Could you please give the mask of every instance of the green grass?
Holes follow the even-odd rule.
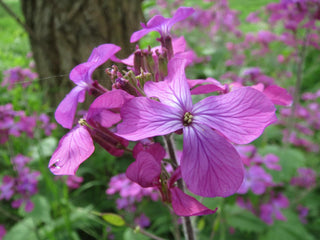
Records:
[[[31,51],[30,50],[27,33],[24,30],[15,20],[11,15],[9,15],[0,5],[0,27],[1,31],[0,38],[0,71],[1,73],[5,70],[16,66],[27,67],[29,62],[26,58],[26,54]],[[17,0],[8,0],[4,1],[16,14],[19,18],[23,20],[23,16],[20,7],[20,2]],[[2,73],[0,78],[2,80]]]

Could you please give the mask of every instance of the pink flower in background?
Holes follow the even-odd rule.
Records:
[[[27,68],[23,69],[20,67],[16,67],[12,68],[3,72],[4,74],[4,78],[2,83],[1,86],[5,86],[8,85],[8,89],[10,90],[14,88],[17,84],[21,84],[23,88],[25,88],[31,84],[37,77],[38,79],[38,74],[34,72]]]
[[[272,176],[265,171],[262,167],[258,166],[253,166],[246,169],[245,174],[244,180],[242,184],[238,190],[237,193],[241,194],[245,194],[251,189],[254,194],[259,195],[264,194],[267,188],[268,187],[273,185]]]
[[[260,92],[251,88],[242,88],[224,95],[208,97],[196,104],[192,104],[190,91],[184,74],[185,60],[174,57],[168,64],[168,75],[165,81],[155,83],[151,82],[146,82],[144,90],[148,97],[157,97],[160,102],[144,97],[133,98],[122,107],[121,114],[123,121],[117,127],[117,134],[129,140],[134,141],[150,137],[168,134],[182,129],[184,134],[183,153],[181,161],[181,169],[182,177],[190,191],[198,195],[207,197],[228,196],[236,192],[243,180],[243,166],[239,155],[228,140],[241,144],[246,144],[259,137],[265,128],[276,120],[274,105]]]
[[[286,218],[281,211],[281,209],[288,208],[289,206],[289,199],[282,194],[280,193],[277,195],[271,194],[271,198],[270,198],[268,203],[262,204],[260,207],[260,218],[269,225],[272,225],[274,221],[274,218],[278,220],[284,221],[288,220]]]
[[[3,238],[6,234],[6,230],[4,226],[4,225],[1,224],[0,227],[0,240],[4,239]]]
[[[97,83],[95,87],[94,85],[95,83],[92,77],[93,72],[100,66],[108,60],[113,58],[114,56],[121,48],[113,44],[103,44],[94,49],[86,62],[78,65],[72,70],[69,77],[77,86],[72,89],[70,93],[66,95],[66,96],[59,105],[56,110],[55,115],[56,120],[60,124],[65,128],[71,129],[73,125],[74,117],[77,109],[77,105],[85,100],[85,95],[87,91],[93,89],[101,93],[105,92],[105,90],[99,89]]]
[[[78,176],[74,175],[71,175],[67,176],[66,182],[67,186],[71,189],[75,189],[79,188],[81,184],[83,181],[83,177]]]
[[[309,168],[300,168],[296,171],[298,171],[298,176],[292,178],[290,182],[291,185],[297,186],[305,188],[310,188],[315,186],[316,184],[316,173],[313,169]]]

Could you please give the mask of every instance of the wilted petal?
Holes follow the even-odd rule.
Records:
[[[164,135],[175,131],[183,127],[181,119],[181,115],[177,114],[176,109],[153,100],[143,97],[136,97],[128,102],[122,107],[121,111],[122,123],[117,125],[117,135],[132,141],[140,140],[145,138]]]
[[[55,112],[55,118],[57,122],[65,128],[71,129],[73,124],[75,115],[77,108],[78,102],[82,102],[84,101],[85,93],[85,89],[81,87],[77,86],[76,87],[72,89],[70,93],[68,93],[65,97],[60,103]]]
[[[219,131],[234,143],[241,144],[246,144],[254,140],[260,136],[266,127],[276,121],[275,110],[274,104],[263,94],[257,90],[249,87],[244,87],[223,95],[207,97],[195,105],[193,110],[194,118],[194,122],[198,124],[205,124]]]
[[[148,187],[154,187],[161,173],[161,165],[150,153],[146,152],[140,152],[137,156],[136,161],[129,165],[129,166],[126,171],[126,176],[132,181],[137,183],[141,186],[145,188]]]
[[[228,196],[236,192],[239,188],[243,180],[244,175],[244,171],[241,159],[234,147],[223,137],[210,128],[205,125],[195,125],[183,128],[184,134],[183,153],[181,161],[181,169],[182,177],[186,184],[188,189],[195,194],[205,197],[215,197],[219,196],[224,197]]]
[[[184,111],[190,111],[192,105],[192,101],[190,92],[185,75],[185,66],[187,62],[184,58],[174,58],[169,61],[168,66],[168,75],[164,81],[158,82],[147,82],[145,85],[144,90],[148,97],[157,97],[161,102],[165,104],[176,108],[177,109],[181,109]]]
[[[194,198],[184,193],[183,191],[176,187],[175,187],[171,189],[170,190],[172,198],[172,206],[175,213],[180,216],[196,216],[212,214],[216,212],[217,208],[214,210],[209,209]]]
[[[53,174],[58,175],[75,175],[76,172],[80,164],[88,158],[94,152],[94,147],[92,139],[89,133],[84,126],[78,126],[62,137],[57,148],[53,154],[50,160],[49,164],[49,168]]]

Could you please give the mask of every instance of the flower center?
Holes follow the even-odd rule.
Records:
[[[183,124],[184,126],[188,126],[191,125],[191,124],[193,120],[193,116],[190,112],[186,112],[184,115],[183,120]]]

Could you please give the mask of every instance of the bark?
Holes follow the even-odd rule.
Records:
[[[61,0],[21,0],[26,25],[31,29],[34,34],[29,35],[32,50],[41,82],[41,86],[46,93],[51,107],[55,108],[74,85],[69,79],[68,76],[72,68],[78,64],[87,60],[93,48],[104,43],[113,43],[123,47],[118,57],[127,57],[134,49],[135,45],[128,42],[132,33],[140,28],[139,24],[143,19],[141,4],[142,0]],[[94,73],[97,79],[106,78],[101,70]]]

